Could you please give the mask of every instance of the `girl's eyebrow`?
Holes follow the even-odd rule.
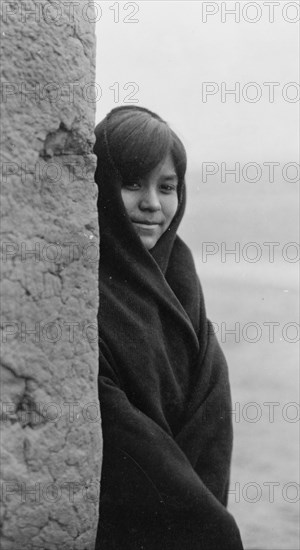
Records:
[[[162,176],[162,179],[167,180],[177,180],[178,178],[176,173],[168,174]]]

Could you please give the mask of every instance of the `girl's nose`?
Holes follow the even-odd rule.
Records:
[[[142,194],[140,202],[140,208],[143,210],[149,210],[156,211],[161,209],[161,206],[158,194],[156,190],[157,189],[152,188],[150,189],[145,189],[143,193]]]

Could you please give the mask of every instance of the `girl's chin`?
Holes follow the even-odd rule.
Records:
[[[158,239],[159,238],[156,238],[148,236],[141,236],[140,234],[140,238],[142,242],[146,249],[150,250],[151,249],[154,247]]]
[[[160,225],[155,228],[151,228],[146,226],[145,227],[141,227],[136,224],[134,224],[135,229],[137,233],[137,234],[145,247],[145,248],[149,250],[153,248],[159,239],[161,235]]]

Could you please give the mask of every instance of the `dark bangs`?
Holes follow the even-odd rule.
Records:
[[[113,109],[101,123],[95,129],[96,139],[94,151],[98,155],[98,160],[101,164],[101,147],[106,146],[113,164],[120,174],[124,182],[135,180],[148,174],[165,158],[167,154],[171,153],[180,187],[184,180],[187,162],[185,149],[181,141],[164,120],[155,113],[143,107],[131,106],[123,106]],[[107,144],[101,143],[99,137],[105,128]]]
[[[172,147],[172,137],[170,128],[163,121],[150,116],[147,112],[127,109],[120,111],[110,118],[108,124],[108,144],[112,158],[124,181],[145,176],[163,160]]]

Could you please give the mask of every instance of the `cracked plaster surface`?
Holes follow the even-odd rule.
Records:
[[[25,3],[28,14],[25,22],[20,11],[5,18],[2,24],[2,39],[4,54],[2,77],[13,93],[7,95],[2,103],[3,141],[1,145],[3,166],[2,181],[1,331],[1,518],[2,524],[1,549],[6,550],[92,550],[97,527],[101,460],[101,425],[97,392],[97,345],[96,328],[98,301],[97,277],[99,240],[96,205],[97,192],[94,177],[95,161],[92,153],[94,118],[94,104],[84,99],[83,87],[94,80],[94,26],[83,18],[80,5],[74,5],[74,17],[70,17],[67,5],[63,3],[59,25],[44,16],[51,7],[49,0],[31,0]],[[71,96],[69,83],[77,83]]]

